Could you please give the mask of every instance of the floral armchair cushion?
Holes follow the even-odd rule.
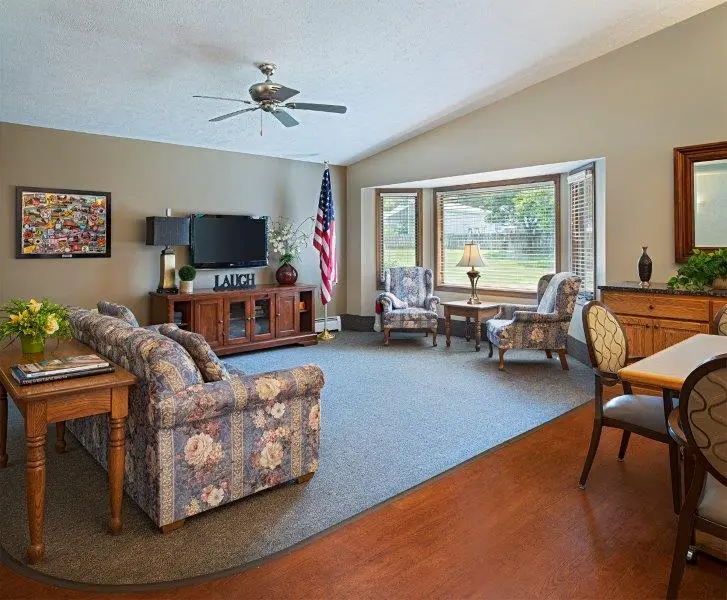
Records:
[[[171,323],[166,323],[159,326],[159,332],[175,341],[184,347],[195,362],[201,373],[205,382],[220,381],[225,380],[230,378],[230,374],[225,366],[213,351],[204,337],[199,334],[181,329],[175,324]]]
[[[539,302],[537,306],[521,305],[504,305],[498,318],[487,321],[486,334],[489,342],[501,349],[539,349],[556,350],[565,348],[571,319],[580,286],[580,278],[568,272],[562,272],[548,277],[540,278],[549,280],[544,291],[540,295],[541,285],[539,285]]]
[[[130,309],[123,305],[109,301],[102,300],[97,303],[98,312],[103,315],[117,318],[123,320],[133,327],[139,327],[138,321],[133,313]]]
[[[435,327],[437,323],[437,306],[439,302],[439,297],[433,295],[433,274],[431,269],[422,267],[396,267],[385,270],[385,291],[380,294],[377,299],[383,306],[382,320],[384,328],[418,329]]]

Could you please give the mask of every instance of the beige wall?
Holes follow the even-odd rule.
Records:
[[[636,263],[645,244],[654,262],[653,281],[664,281],[674,272],[672,147],[727,139],[727,34],[727,5],[723,5],[435,129],[348,167],[348,313],[372,315],[375,292],[374,212],[371,194],[363,194],[361,189],[386,184],[599,157],[605,157],[605,220],[597,226],[605,228],[606,281],[637,279]],[[424,235],[433,236],[430,227]]]
[[[322,173],[321,164],[279,159],[0,123],[0,299],[47,296],[62,302],[92,306],[102,297],[129,305],[144,323],[148,315],[148,292],[156,288],[159,275],[158,256],[161,248],[144,246],[145,216],[162,215],[168,206],[178,215],[194,212],[229,213],[277,216],[286,215],[298,220],[316,213]],[[108,191],[112,193],[112,256],[108,259],[15,260],[15,185]],[[346,307],[345,262],[346,236],[338,234],[339,284],[330,312],[339,315]],[[345,227],[345,167],[332,167],[332,174],[336,214],[340,230]],[[299,270],[301,282],[319,283],[317,254],[310,247],[305,250]],[[271,282],[276,264],[272,259],[273,268],[242,269],[255,272],[258,282]],[[211,287],[214,271],[200,271],[196,287]],[[187,263],[187,250],[182,248],[177,250],[177,267]]]

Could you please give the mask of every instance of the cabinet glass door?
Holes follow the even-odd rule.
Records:
[[[271,297],[255,298],[253,307],[254,311],[254,337],[259,338],[272,337],[273,331],[273,309]]]
[[[229,342],[240,342],[245,341],[250,337],[249,329],[248,312],[247,308],[248,304],[248,300],[230,300],[229,305],[227,333],[227,338]]]

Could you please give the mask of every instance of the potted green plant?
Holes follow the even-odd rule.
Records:
[[[695,249],[686,263],[679,268],[677,274],[668,281],[668,286],[674,289],[680,289],[702,291],[709,288],[718,289],[727,289],[727,249],[721,249],[710,252],[706,252]]]
[[[179,269],[180,287],[180,293],[193,293],[193,282],[196,276],[196,270],[193,266],[189,265],[185,265]]]
[[[0,313],[7,315],[4,321],[0,325],[0,338],[10,338],[11,342],[20,338],[22,352],[26,354],[42,353],[45,348],[45,341],[47,337],[62,338],[70,338],[71,334],[70,323],[67,310],[62,306],[45,299],[39,302],[34,299],[26,300],[13,299],[9,301],[0,307]]]
[[[313,217],[306,218],[296,226],[288,217],[281,217],[272,224],[269,233],[269,241],[272,251],[278,254],[280,265],[276,272],[276,281],[281,285],[293,285],[297,281],[298,273],[292,263],[300,257],[300,253],[307,245],[312,236]]]

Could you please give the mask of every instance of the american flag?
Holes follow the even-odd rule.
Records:
[[[315,228],[313,246],[320,254],[321,286],[321,298],[323,306],[329,303],[332,297],[332,287],[337,281],[337,269],[335,245],[335,226],[334,211],[329,168],[326,167],[323,174]]]

